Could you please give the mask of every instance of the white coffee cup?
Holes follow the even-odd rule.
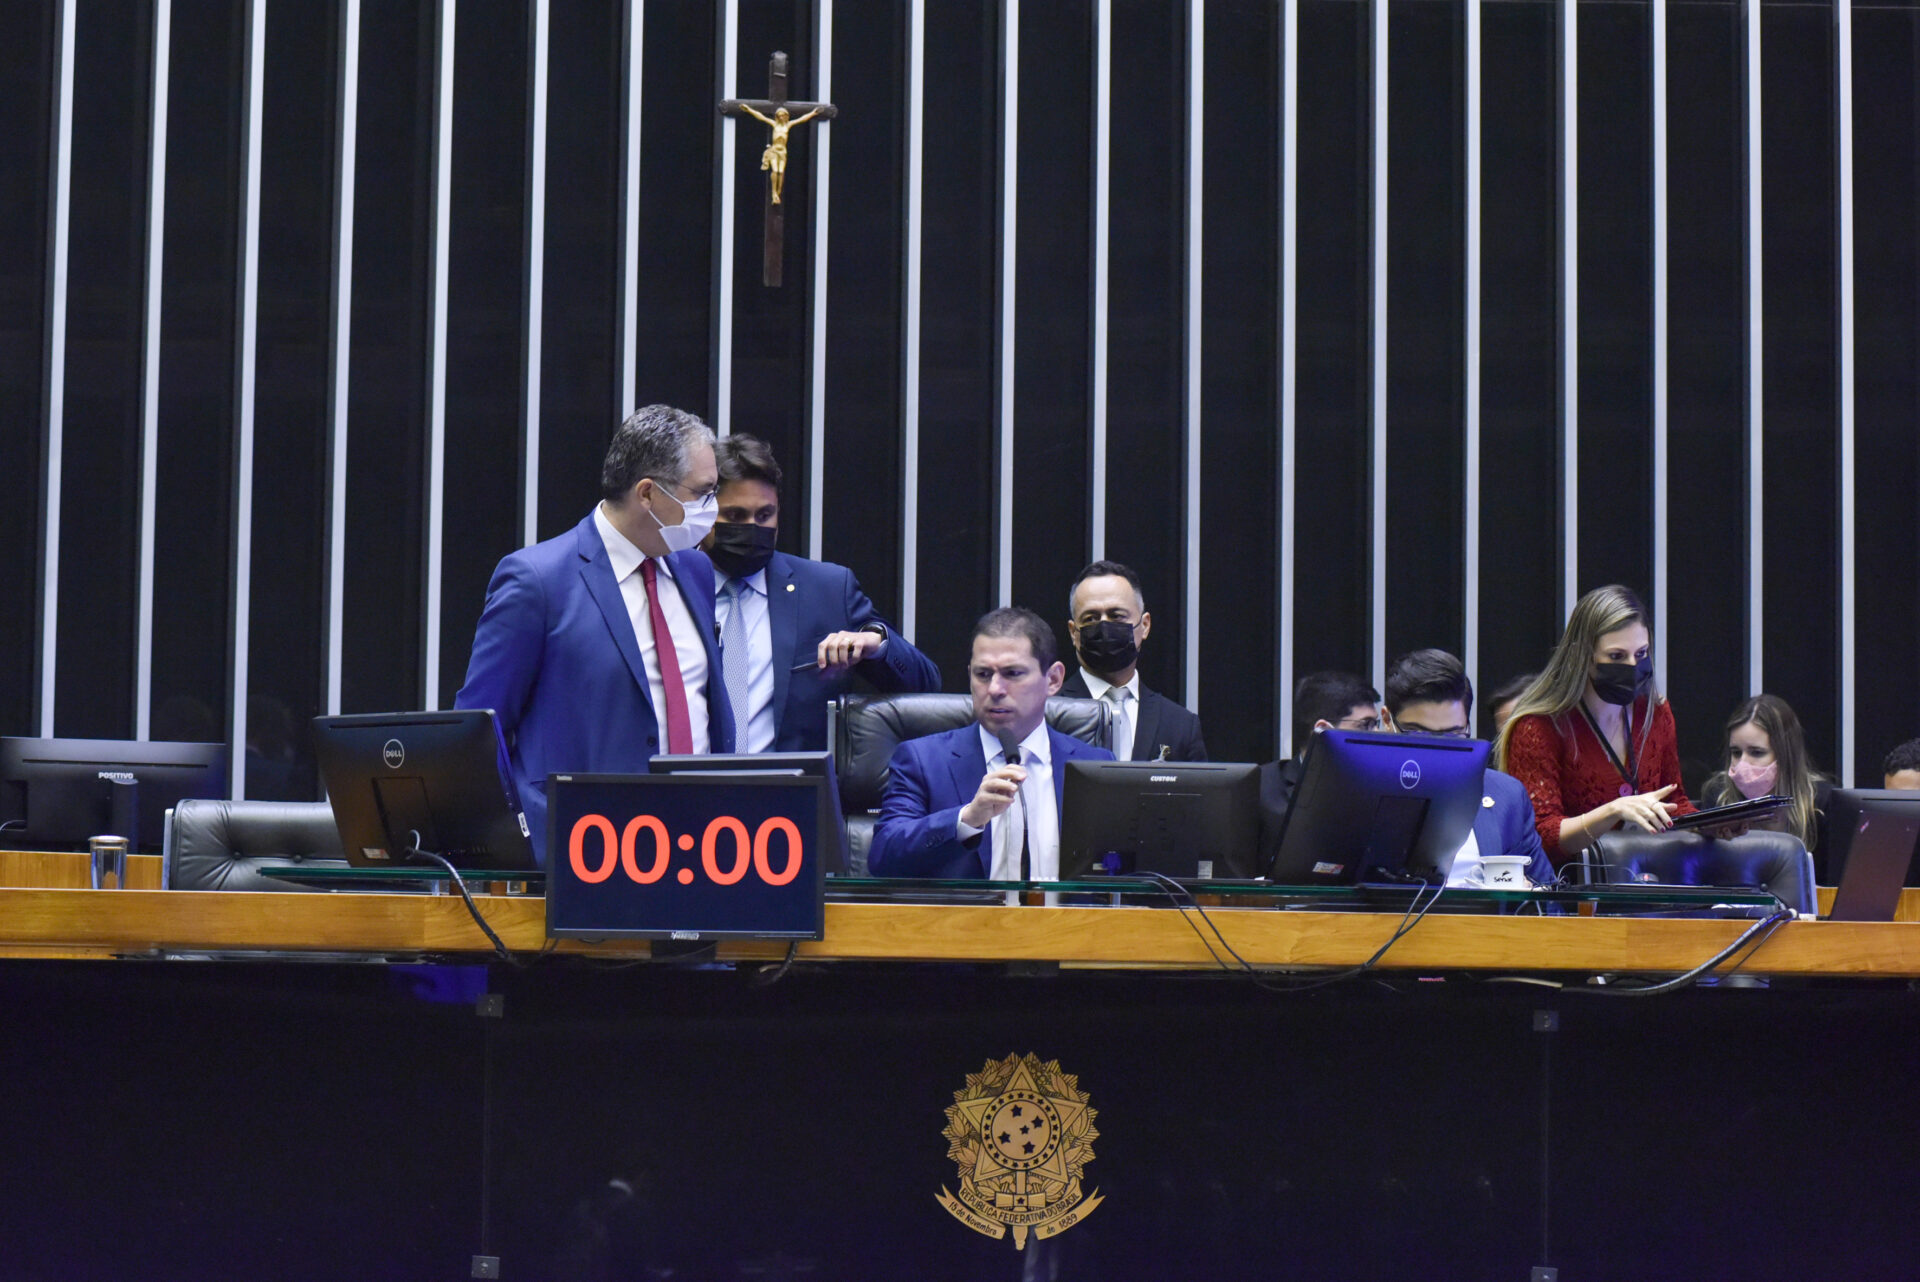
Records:
[[[1485,887],[1492,889],[1525,890],[1532,888],[1527,873],[1529,861],[1525,857],[1502,855],[1482,858],[1482,869]]]

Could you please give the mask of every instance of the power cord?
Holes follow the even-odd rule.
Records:
[[[445,869],[462,898],[473,920],[491,942],[497,957],[516,967],[524,969],[525,963],[510,950],[480,912],[470,891],[460,873],[451,862],[441,855],[421,848],[421,836],[417,830],[410,830],[408,855],[433,861]]]

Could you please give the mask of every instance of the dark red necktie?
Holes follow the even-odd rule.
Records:
[[[666,708],[666,735],[668,751],[674,754],[687,754],[693,751],[689,709],[675,644],[661,605],[656,585],[656,567],[653,558],[642,561],[641,570],[665,696]]]

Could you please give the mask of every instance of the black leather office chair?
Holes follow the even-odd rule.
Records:
[[[828,731],[848,834],[848,875],[867,876],[867,857],[894,750],[903,741],[968,725],[974,718],[970,695],[933,693],[881,696],[841,695],[829,709]],[[1051,728],[1099,747],[1111,748],[1111,705],[1099,700],[1055,697],[1047,700],[1046,719]]]
[[[327,803],[268,801],[182,800],[172,810],[167,833],[167,884],[171,889],[288,891],[311,888],[268,876],[260,868],[293,865],[346,866],[332,809]]]
[[[1754,887],[1766,889],[1802,915],[1815,910],[1815,882],[1812,857],[1797,837],[1784,833],[1759,831],[1732,838],[1713,838],[1690,832],[1649,833],[1637,828],[1627,828],[1598,837],[1583,855],[1583,869],[1593,882]]]

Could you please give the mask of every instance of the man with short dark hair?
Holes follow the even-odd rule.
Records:
[[[713,447],[719,479],[717,523],[703,545],[718,572],[715,605],[724,675],[742,752],[825,750],[827,706],[859,676],[877,691],[894,694],[938,690],[941,677],[935,664],[881,618],[849,569],[776,551],[781,471],[767,443],[754,436],[734,432]]]
[[[869,855],[873,875],[1006,880],[1057,880],[1059,865],[1059,818],[1066,760],[1111,760],[1113,754],[1047,727],[1044,716],[1047,697],[1058,692],[1065,677],[1053,631],[1041,617],[1026,609],[1004,608],[986,614],[973,627],[969,675],[975,722],[954,730],[902,742],[890,758],[890,776]]]
[[[1472,738],[1473,687],[1461,663],[1454,655],[1439,649],[1423,649],[1402,656],[1391,665],[1387,676],[1383,728],[1391,732],[1458,738]],[[1542,885],[1557,880],[1537,832],[1532,804],[1524,785],[1511,776],[1488,767],[1481,806],[1470,833],[1451,864],[1446,884],[1453,886],[1484,886],[1483,859],[1492,855],[1527,858],[1529,879]]]
[[[1920,790],[1920,737],[1902,743],[1892,750],[1883,761],[1883,787],[1892,790]]]
[[[1305,755],[1317,729],[1378,730],[1380,694],[1363,678],[1343,671],[1325,670],[1301,676],[1295,686],[1291,721],[1293,756],[1262,765],[1260,775],[1262,816],[1261,845],[1264,866],[1276,851],[1285,817],[1303,772]]]
[[[1125,564],[1101,559],[1083,568],[1070,590],[1069,634],[1081,669],[1062,684],[1063,696],[1100,699],[1111,705],[1115,755],[1121,760],[1207,761],[1199,717],[1141,683],[1137,671],[1139,649],[1150,633],[1151,625],[1137,573]]]
[[[654,754],[730,752],[734,738],[714,637],[712,567],[696,546],[713,522],[717,479],[710,430],[698,417],[663,404],[638,409],[618,427],[602,464],[602,502],[571,531],[504,557],[492,577],[457,707],[494,709],[536,854],[545,862],[546,778],[552,772],[644,772]]]

